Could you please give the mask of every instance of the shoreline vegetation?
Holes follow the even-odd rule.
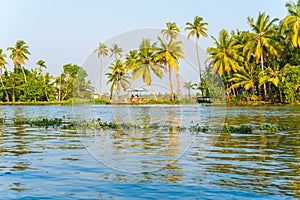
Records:
[[[147,102],[139,103],[132,102],[124,103],[111,103],[109,99],[105,100],[92,100],[72,99],[68,99],[70,100],[58,101],[53,101],[47,102],[47,101],[25,102],[0,102],[0,105],[7,105],[16,106],[20,105],[33,106],[39,106],[60,105],[64,106],[64,105],[68,106],[75,105],[73,106],[80,105],[114,105],[112,106],[119,105],[133,106],[142,105],[194,105],[198,105],[198,103],[195,103],[189,102],[185,100],[180,101],[178,100],[174,101],[166,100],[157,100],[159,101],[152,100]],[[277,106],[281,106],[285,105],[290,106],[300,106],[300,102],[286,103],[271,102],[261,101],[240,101],[234,102],[214,101],[216,102],[206,103],[201,103],[202,105],[207,106],[270,106],[268,105]]]
[[[188,39],[195,39],[199,81],[195,83],[188,81],[182,84],[179,77],[180,61],[185,59],[183,48],[184,43],[177,38],[180,32],[175,22],[166,22],[166,28],[161,30],[161,35],[153,42],[146,38],[142,39],[138,48],[124,54],[122,49],[117,43],[108,48],[105,44],[100,42],[94,53],[98,56],[100,65],[95,67],[95,71],[99,71],[99,94],[96,94],[96,87],[91,85],[86,70],[77,64],[66,64],[62,66],[61,74],[55,77],[46,72],[47,66],[45,60],[38,60],[35,67],[30,69],[26,64],[31,54],[28,45],[22,40],[18,40],[15,45],[7,48],[7,54],[0,48],[0,105],[39,105],[101,104],[116,104],[116,103],[133,105],[140,104],[180,104],[211,103],[210,105],[224,104],[223,101],[230,105],[276,105],[289,104],[298,105],[300,101],[300,0],[286,2],[287,15],[284,19],[271,18],[265,13],[260,12],[256,18],[248,17],[249,30],[245,31],[236,29],[230,32],[224,29],[220,31],[218,38],[211,36],[215,45],[206,49],[208,57],[205,61],[205,69],[201,65],[198,47],[200,40],[208,37],[208,24],[202,17],[196,16],[192,22],[187,22],[184,30]],[[129,91],[132,84],[137,79],[142,80],[147,87],[151,88],[151,94],[137,102],[133,102],[131,98],[120,95],[120,91]],[[165,94],[156,93],[155,88],[152,82],[154,76],[161,78],[165,76],[169,78],[169,92]],[[109,56],[113,59],[107,73],[103,73],[102,59]],[[13,67],[12,71],[7,70],[8,58],[12,61]],[[110,87],[109,92],[103,93],[102,88],[104,83]],[[181,86],[187,90],[188,94],[183,94]],[[196,96],[191,96],[191,90],[196,90]],[[108,79],[107,83],[102,82],[103,77]],[[119,101],[125,97],[126,102]],[[210,101],[204,101],[208,96]]]

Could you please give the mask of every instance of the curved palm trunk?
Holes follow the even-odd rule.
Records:
[[[200,79],[199,82],[200,84],[202,79],[201,68],[200,59],[199,55],[198,46],[198,39],[196,36],[196,50],[198,65],[199,75]]]
[[[169,82],[170,86],[171,98],[172,101],[175,101],[174,92],[173,91],[172,76],[171,70],[170,66],[168,67],[169,73]]]
[[[150,83],[152,90],[152,91],[155,101],[159,101],[158,100],[154,87],[152,83]]]
[[[27,82],[26,75],[23,67],[21,65],[20,67],[21,69],[23,74],[25,83]]]
[[[262,51],[261,58],[261,66],[263,72],[264,70],[264,64],[263,57],[263,53]],[[264,83],[264,90],[265,98],[267,96],[267,92],[266,83]]]
[[[4,86],[3,80],[2,79],[2,75],[0,75],[0,78],[1,84],[6,96],[6,99],[9,103],[9,97],[7,92]]]
[[[231,90],[235,98],[237,96],[235,90],[235,88],[232,88]],[[231,82],[230,87],[233,85]]]
[[[181,98],[181,94],[180,83],[179,73],[177,71],[176,75],[177,89],[178,98],[180,96]]]
[[[100,81],[99,79],[100,82],[99,95],[100,101],[102,98],[102,56],[100,59]]]

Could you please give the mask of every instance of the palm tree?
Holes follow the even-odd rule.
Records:
[[[45,71],[43,74],[43,68],[46,69],[47,67],[44,60],[40,60],[36,63],[39,67],[38,70],[41,75],[42,73],[44,84],[46,87],[46,75]],[[47,88],[45,87],[45,95],[47,99],[48,102],[49,100],[49,98],[47,92]]]
[[[119,44],[114,43],[110,49],[109,49],[111,53],[110,56],[110,57],[114,56],[115,57],[115,61],[119,60],[118,59],[118,56],[122,57],[122,52],[123,52],[122,48],[117,45]]]
[[[284,83],[288,74],[289,72],[290,74],[291,68],[292,66],[289,64],[287,64],[281,68],[278,62],[272,62],[272,65],[269,66],[267,70],[263,71],[259,74],[259,85],[261,85],[267,82],[270,82],[274,84],[279,90],[280,102],[283,102],[283,95],[282,95]]]
[[[245,66],[240,68],[239,71],[233,74],[232,78],[228,79],[230,80],[228,81],[233,83],[229,89],[244,87],[246,91],[251,89],[252,93],[252,95],[255,95],[255,86],[258,85],[258,70],[257,70],[255,65],[251,63],[245,63]]]
[[[167,22],[166,24],[167,28],[166,29],[162,29],[161,32],[165,38],[165,39],[170,41],[171,40],[176,40],[176,38],[177,38],[180,31],[180,30],[177,26],[175,22]]]
[[[139,55],[140,57],[138,50],[130,50],[129,53],[126,54],[125,59],[125,64],[124,62],[126,71],[127,72],[132,70],[139,65],[138,64],[140,58]]]
[[[155,51],[157,48],[155,43],[153,44],[152,45],[149,39],[143,39],[140,45],[139,50],[139,58],[137,61],[137,65],[133,70],[133,79],[137,79],[138,77],[142,76],[144,83],[151,87],[155,99],[157,102],[157,98],[154,87],[152,84],[151,70],[157,77],[161,78],[163,77],[163,73],[159,66],[155,61],[154,59]]]
[[[7,50],[10,51],[11,51],[11,53],[9,57],[13,60],[15,68],[16,67],[20,67],[22,71],[24,78],[25,83],[27,82],[26,77],[26,76],[23,65],[26,63],[24,62],[29,60],[28,59],[27,55],[29,55],[31,54],[28,49],[29,48],[23,40],[18,40],[15,45],[15,47],[8,47]]]
[[[193,23],[189,22],[186,23],[186,27],[185,30],[189,30],[190,31],[188,34],[188,40],[191,36],[195,36],[196,42],[196,52],[198,64],[199,73],[200,79],[200,83],[202,79],[201,68],[199,53],[198,46],[198,41],[200,37],[201,36],[206,37],[208,36],[206,32],[208,30],[206,26],[208,25],[208,23],[203,21],[203,18],[198,16],[195,16],[194,21]]]
[[[281,33],[284,34],[287,30],[287,37],[289,41],[292,41],[292,45],[296,48],[300,48],[300,0],[298,0],[297,4],[296,4],[293,2],[289,2],[286,4],[287,10],[288,8],[289,15],[284,18],[281,25]]]
[[[253,55],[257,65],[260,61],[262,71],[265,70],[264,63],[265,56],[268,52],[269,55],[278,56],[278,52],[277,48],[281,45],[276,41],[275,42],[274,35],[276,34],[276,30],[273,25],[278,19],[276,18],[270,21],[270,17],[265,15],[265,13],[259,13],[259,14],[258,18],[256,22],[254,22],[254,18],[248,17],[248,22],[251,27],[253,31],[245,35],[245,40],[247,41],[245,45],[243,50],[243,54],[246,55],[247,60],[249,61]],[[265,85],[264,83],[264,94],[267,95],[266,83]]]
[[[183,87],[187,89],[188,91],[188,95],[190,101],[190,91],[192,88],[193,90],[196,85],[197,84],[194,84],[190,81],[188,81],[184,83]]]
[[[180,30],[177,26],[175,22],[167,22],[166,24],[167,28],[166,29],[162,29],[161,32],[167,41],[172,42],[170,41],[176,40],[180,32]],[[177,70],[176,74],[177,90],[178,95],[181,95],[180,84],[179,74]]]
[[[218,72],[219,76],[222,77],[226,71],[229,76],[233,70],[235,73],[240,67],[240,63],[243,59],[243,57],[239,55],[239,45],[236,45],[235,40],[231,37],[230,37],[228,33],[224,28],[220,33],[219,38],[219,42],[216,38],[212,36],[213,39],[216,46],[217,47],[209,47],[206,52],[210,55],[206,61],[210,61],[209,66],[212,66],[212,72],[214,73]]]
[[[109,73],[104,74],[108,77],[108,81],[105,83],[107,84],[111,83],[110,92],[110,99],[112,99],[113,92],[115,89],[119,92],[121,87],[124,89],[128,88],[129,82],[130,81],[126,80],[130,78],[127,74],[125,70],[124,64],[120,61],[122,60],[116,60],[114,64],[112,64],[109,68],[109,69],[113,70]]]
[[[40,74],[43,74],[43,68],[46,69],[47,68],[45,64],[45,61],[44,60],[40,60],[36,63],[39,67],[38,70]]]
[[[103,43],[100,42],[98,47],[94,50],[94,53],[97,53],[98,57],[100,60],[100,86],[99,90],[100,100],[102,97],[102,73],[103,69],[102,62],[103,57],[107,56],[108,54],[107,46]]]
[[[154,60],[159,62],[160,63],[164,66],[165,71],[168,70],[169,76],[170,90],[171,96],[171,100],[174,101],[175,99],[173,90],[172,75],[171,71],[173,70],[178,73],[178,59],[182,58],[183,59],[184,58],[182,45],[183,47],[183,42],[181,41],[172,41],[172,40],[168,43],[161,38],[159,36],[158,39],[160,43],[160,47],[159,47]]]
[[[2,77],[2,71],[3,69],[6,70],[6,66],[5,66],[7,63],[5,59],[6,58],[6,54],[4,54],[2,49],[0,49],[0,79],[3,90],[5,93],[6,97],[6,101],[10,102],[9,101],[9,97],[7,92],[4,86],[4,85]]]

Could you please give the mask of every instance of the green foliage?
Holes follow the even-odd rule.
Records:
[[[227,123],[225,123],[222,130],[225,132],[232,133],[243,133],[247,134],[252,133],[253,130],[251,126],[245,125],[244,125],[237,127],[231,126]]]
[[[73,98],[90,98],[92,93],[93,89],[90,85],[90,81],[86,81],[86,77],[88,76],[87,72],[81,67],[77,65],[71,64],[67,64],[63,66],[63,70],[61,74],[61,75],[56,78],[56,84],[60,86],[59,87],[61,96],[60,100],[63,100]]]
[[[48,128],[50,126],[60,126],[62,123],[62,119],[58,118],[50,119],[52,118],[44,118],[28,119],[24,119],[20,118],[22,119],[15,119],[13,120],[15,125],[22,125],[26,124],[31,126],[35,126]]]
[[[231,102],[239,101],[260,100],[285,103],[299,101],[299,76],[300,58],[299,47],[300,49],[299,36],[300,32],[299,3],[288,2],[286,6],[288,10],[288,14],[283,20],[278,23],[279,19],[272,19],[264,13],[260,13],[255,21],[252,17],[248,17],[248,21],[251,31],[232,31],[230,36],[226,30],[221,30],[219,40],[215,39],[215,47],[209,47],[206,52],[211,56],[208,58],[210,70],[215,74],[222,78],[224,84],[227,89],[227,99]],[[244,95],[248,95],[251,93],[251,97],[244,97]]]
[[[6,120],[6,118],[5,117],[1,117],[0,120],[0,124],[4,124]]]

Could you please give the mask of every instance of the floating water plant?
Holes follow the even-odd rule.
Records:
[[[225,123],[222,130],[223,132],[236,133],[252,133],[252,127],[247,125],[243,125],[238,127],[231,126],[227,123]]]
[[[6,117],[1,117],[0,120],[0,124],[4,124],[6,119],[4,118]]]
[[[195,132],[204,132],[205,133],[209,131],[209,127],[207,126],[200,126],[199,124],[195,124],[197,125],[190,126],[190,131]]]
[[[27,124],[31,126],[36,126],[48,128],[50,126],[60,126],[62,123],[62,119],[60,118],[53,118],[55,119],[48,118],[44,118],[28,119],[21,118],[17,119],[13,119],[15,125],[18,125]]]

